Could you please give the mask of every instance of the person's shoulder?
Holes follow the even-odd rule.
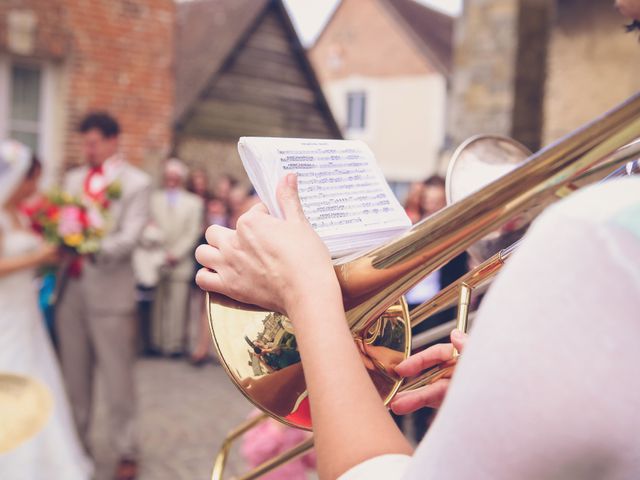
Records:
[[[123,165],[123,175],[132,188],[136,190],[145,188],[149,188],[151,185],[151,179],[148,174],[138,167],[126,161],[125,161]]]
[[[198,195],[193,193],[186,190],[185,189],[184,194],[186,199],[191,203],[195,205],[199,205],[203,204],[203,199]]]
[[[567,258],[585,251],[590,244],[603,254],[615,257],[621,241],[627,242],[627,249],[640,247],[640,178],[626,177],[585,187],[546,209],[533,223],[522,244],[537,244],[538,251],[553,252]]]

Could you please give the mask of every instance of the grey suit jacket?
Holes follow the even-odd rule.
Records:
[[[200,197],[185,190],[179,192],[175,205],[169,205],[167,193],[164,189],[153,193],[151,200],[151,219],[162,231],[164,235],[164,249],[174,257],[178,259],[178,263],[173,268],[165,270],[165,274],[174,280],[180,280],[189,281],[193,279],[194,271],[194,260],[193,253],[197,243],[202,236],[203,202]]]
[[[143,229],[148,222],[149,214],[150,177],[141,170],[124,162],[117,175],[122,191],[120,198],[111,202],[109,209],[108,228],[101,242],[100,252],[96,255],[94,260],[86,259],[83,263],[82,274],[79,280],[84,302],[89,311],[114,312],[132,312],[136,307],[135,288],[135,281],[132,264],[132,253],[138,242]],[[88,167],[80,167],[70,171],[66,176],[64,184],[65,190],[74,196],[83,196],[84,182],[88,172]],[[62,301],[72,300],[66,298]]]

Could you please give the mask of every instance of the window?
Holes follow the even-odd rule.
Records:
[[[48,187],[54,183],[63,160],[65,133],[65,124],[59,120],[68,117],[65,103],[66,99],[62,82],[62,64],[32,59],[16,58],[0,53],[0,138],[14,138],[28,145],[39,155],[43,164],[42,186]]]
[[[365,128],[366,102],[366,96],[365,92],[351,92],[347,94],[347,128],[351,130],[361,130]]]
[[[41,70],[37,67],[18,65],[12,65],[10,73],[10,105],[7,124],[8,136],[24,143],[35,151],[39,150],[41,98]]]

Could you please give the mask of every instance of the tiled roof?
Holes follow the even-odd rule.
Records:
[[[454,19],[450,16],[430,8],[413,0],[379,0],[389,8],[389,9],[405,27],[424,54],[445,74],[450,74],[453,62],[453,33]]]

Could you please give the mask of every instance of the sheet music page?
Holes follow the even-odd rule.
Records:
[[[404,210],[393,194],[367,145],[360,141],[243,137],[239,143],[239,150],[248,174],[261,198],[273,214],[281,216],[275,196],[277,182],[288,173],[297,173],[299,193],[305,215],[313,227],[324,240],[343,236],[347,242],[354,235],[373,234],[382,231],[408,228],[411,223]],[[368,244],[376,243],[374,237]]]
[[[373,227],[391,227],[404,225],[404,213],[380,172],[368,147],[360,142],[305,141],[300,144],[279,145],[277,149],[281,167],[285,174],[293,172],[298,174],[299,193],[306,217],[320,235],[333,235],[356,231],[365,231]]]

